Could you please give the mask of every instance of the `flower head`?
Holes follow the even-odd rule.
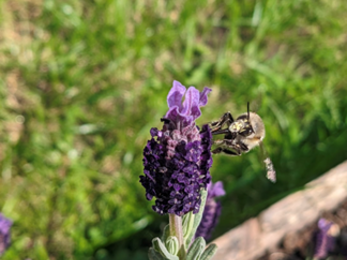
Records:
[[[204,210],[202,219],[198,227],[195,237],[199,237],[200,236],[207,240],[210,238],[213,230],[217,224],[221,211],[221,204],[220,202],[215,200],[216,197],[219,197],[225,195],[225,192],[223,188],[223,184],[220,180],[214,184],[210,183],[207,188],[208,193],[207,196],[205,208]]]
[[[205,188],[211,179],[209,170],[212,164],[212,158],[210,150],[212,142],[212,136],[208,126],[204,125],[201,130],[195,125],[195,121],[201,114],[200,107],[206,105],[207,101],[207,95],[211,90],[207,88],[200,92],[192,86],[188,90],[180,83],[175,80],[167,98],[169,109],[162,121],[165,122],[161,131],[156,128],[152,128],[150,132],[152,137],[148,142],[144,150],[144,176],[140,176],[140,182],[145,187],[147,200],[157,197],[153,209],[160,214],[171,213],[181,216],[191,211],[196,214],[199,210],[201,200],[200,193],[200,188]],[[182,97],[186,97],[185,98],[182,104]]]
[[[10,244],[10,229],[12,225],[12,221],[9,219],[8,219],[5,217],[0,213],[0,255],[2,255],[9,246]]]

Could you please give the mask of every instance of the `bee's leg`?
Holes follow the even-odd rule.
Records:
[[[220,128],[222,127],[218,127],[218,128],[211,129],[212,136],[213,135],[228,134],[230,132],[228,128],[222,129]]]
[[[222,126],[226,123],[228,123],[228,127],[233,121],[234,123],[234,120],[232,116],[229,111],[225,113],[224,113],[222,117],[219,120],[211,122],[211,126],[217,126],[215,127]]]
[[[247,146],[239,140],[231,139],[223,139],[223,144],[227,147],[232,149],[236,151],[238,155],[240,155],[244,152],[248,152],[249,150]]]
[[[244,143],[240,142],[237,144],[239,144],[242,151],[244,152],[248,152],[249,150],[249,149]]]
[[[159,120],[165,124],[169,125],[174,128],[176,127],[176,124],[170,119],[166,118],[162,118]]]
[[[216,127],[220,126],[225,120],[224,121],[225,113],[219,120],[213,121],[209,123],[211,126]]]
[[[235,156],[239,156],[242,154],[238,151],[233,151],[226,148],[219,147],[217,148],[212,151],[210,151],[214,154],[220,153],[224,153],[228,155]]]
[[[210,124],[212,127],[212,133],[213,133],[217,131],[223,127],[226,123],[229,127],[233,121],[234,123],[234,120],[230,112],[227,112],[223,114],[223,115],[219,120],[211,122]]]
[[[211,151],[212,154],[216,154],[221,153],[223,149],[220,147],[217,148]]]
[[[219,139],[221,140],[216,140],[212,142],[217,145],[221,145],[225,144],[225,139]]]
[[[210,152],[214,153],[212,154],[220,153],[224,153],[228,155],[231,155],[238,156],[242,154],[242,148],[238,145],[232,142],[235,140],[225,139],[221,139],[223,140],[216,140],[215,139],[214,144],[220,146]]]
[[[230,126],[234,121],[233,117],[232,116],[229,111],[225,113],[228,115],[226,115],[228,119],[227,122],[228,126]]]
[[[160,121],[165,123],[166,124],[172,123],[171,122],[171,120],[167,118],[161,118]]]
[[[225,145],[235,150],[239,151],[240,155],[243,152],[248,152],[249,150],[249,148],[240,140],[229,139],[225,139],[223,140]]]

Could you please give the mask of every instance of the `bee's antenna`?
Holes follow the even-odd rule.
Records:
[[[250,119],[250,115],[249,106],[249,102],[247,102],[247,112],[248,122]]]

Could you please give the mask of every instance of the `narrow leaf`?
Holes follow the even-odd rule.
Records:
[[[217,250],[217,246],[214,244],[210,244],[205,250],[201,256],[200,260],[208,260],[212,258],[216,252]]]
[[[185,239],[185,245],[187,249],[191,243],[193,238],[200,223],[202,218],[206,202],[207,195],[207,191],[203,189],[202,191],[201,189],[201,203],[199,211],[196,215],[195,213],[193,226],[190,231],[190,232]]]
[[[163,232],[162,239],[160,240],[165,241],[167,240],[167,239],[170,235],[170,226],[169,224],[165,226]]]
[[[154,238],[152,241],[153,246],[155,250],[159,252],[164,258],[164,259],[171,260],[179,260],[178,256],[173,255],[169,253],[164,244],[159,238]]]
[[[186,238],[188,238],[190,234],[191,234],[193,230],[194,224],[195,215],[194,215],[191,210],[190,212],[183,216],[182,224],[183,228],[183,233],[184,239],[186,242]]]
[[[153,247],[149,248],[148,257],[149,255],[149,260],[165,260],[165,258],[158,252],[153,248],[151,248]]]
[[[198,260],[202,254],[206,246],[206,242],[205,241],[202,237],[197,237],[199,238],[196,238],[190,247],[187,254],[186,260]]]
[[[177,255],[177,254],[179,250],[179,246],[178,239],[176,237],[172,236],[170,236],[170,238],[169,236],[165,242],[166,247],[169,253],[173,255]]]

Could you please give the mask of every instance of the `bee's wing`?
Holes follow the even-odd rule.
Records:
[[[259,147],[260,145],[262,159],[265,164],[265,165],[267,172],[267,178],[274,183],[276,182],[276,172],[274,168],[273,164],[271,160],[268,156],[264,146],[263,142],[260,142]]]

